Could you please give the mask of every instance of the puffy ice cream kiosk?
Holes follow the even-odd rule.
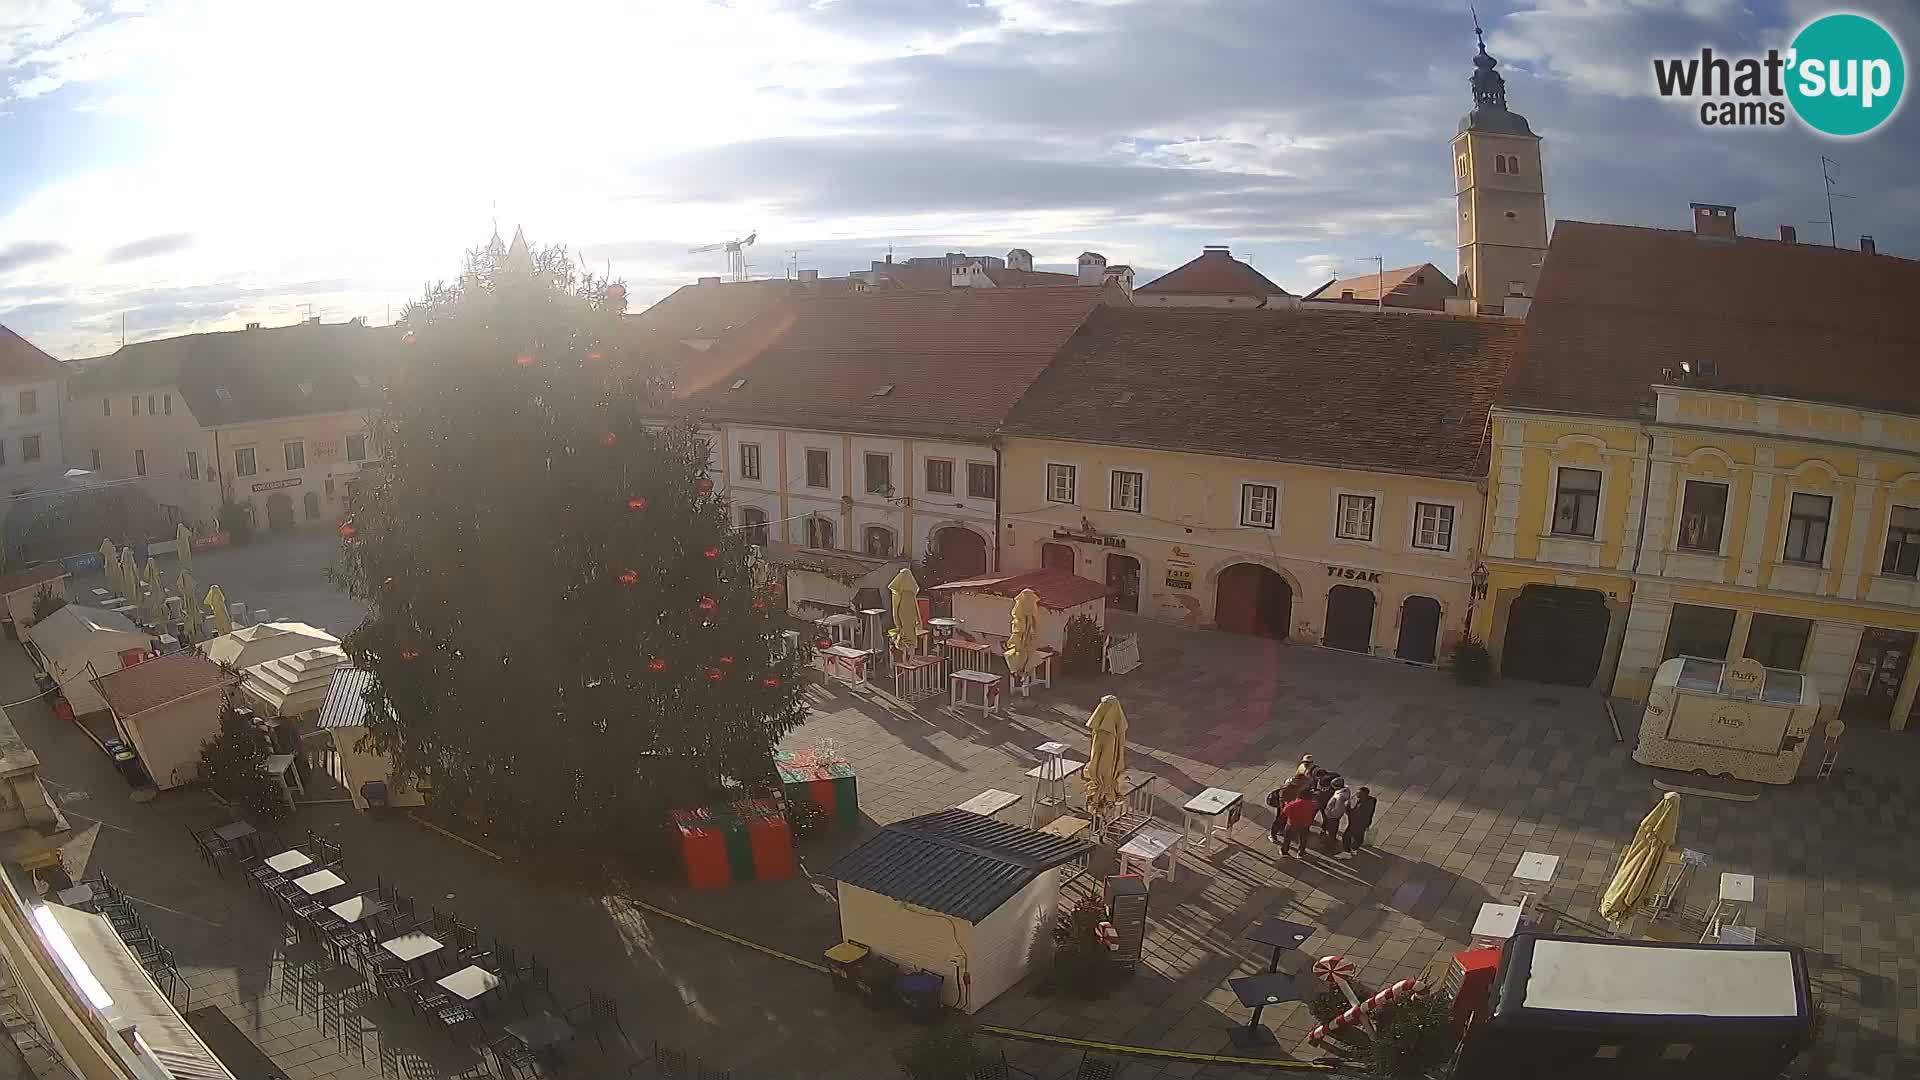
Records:
[[[1746,657],[1730,662],[1692,657],[1678,657],[1665,661],[1657,671],[1641,723],[1634,759],[1644,765],[1773,784],[1790,784],[1799,769],[1820,706],[1814,682],[1804,673],[1767,668]]]

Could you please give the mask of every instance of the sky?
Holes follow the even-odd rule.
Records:
[[[1470,101],[1474,33],[1464,0],[589,0],[550,4],[369,0],[0,0],[0,321],[62,359],[103,354],[125,341],[304,318],[388,320],[428,281],[456,274],[461,252],[520,224],[534,243],[564,243],[627,282],[636,308],[723,266],[723,255],[686,249],[758,231],[752,273],[780,278],[797,266],[836,274],[884,257],[1029,248],[1040,266],[1068,269],[1083,249],[1135,266],[1138,284],[1221,243],[1294,292],[1331,278],[1427,261],[1455,270],[1450,140]],[[1798,126],[1735,131],[1703,129],[1693,107],[1654,96],[1651,58],[1783,48],[1800,25],[1833,7],[1814,0],[1484,0],[1478,11],[1516,110],[1543,136],[1551,216],[1686,229],[1692,200],[1737,205],[1743,233],[1768,236],[1793,223],[1804,241],[1828,239],[1820,155],[1835,158],[1839,242],[1873,234],[1882,252],[1920,258],[1920,108],[1910,102],[1871,136],[1835,141]],[[1850,0],[1848,9],[1880,17],[1920,62],[1920,1]]]

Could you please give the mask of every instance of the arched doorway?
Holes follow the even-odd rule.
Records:
[[[988,560],[985,540],[971,530],[961,527],[952,526],[936,530],[933,539],[939,558],[942,575],[949,581],[981,576],[988,571]]]
[[[1064,570],[1071,573],[1077,571],[1075,550],[1069,545],[1054,543],[1044,543],[1041,549],[1041,568]]]
[[[1119,610],[1137,613],[1139,609],[1141,570],[1140,562],[1131,556],[1109,553],[1106,560],[1106,581],[1108,589],[1106,604],[1107,610]]]
[[[1216,585],[1215,624],[1221,630],[1285,640],[1289,634],[1291,623],[1291,590],[1285,578],[1269,567],[1240,562],[1220,572]]]
[[[1326,623],[1323,642],[1327,647],[1362,653],[1371,652],[1371,635],[1376,602],[1373,592],[1355,586],[1337,585],[1329,590]]]
[[[1437,638],[1441,617],[1441,605],[1436,599],[1423,596],[1407,596],[1403,602],[1396,655],[1400,659],[1420,663],[1434,663],[1437,651]]]
[[[1599,670],[1609,631],[1610,617],[1603,594],[1595,590],[1543,585],[1527,585],[1510,606],[1501,659],[1502,674],[1513,678],[1576,686],[1591,686]]]
[[[305,515],[308,520],[318,520],[321,515],[321,500],[318,493],[310,491],[305,494],[303,499]]]
[[[266,504],[269,529],[276,531],[290,530],[296,525],[291,498],[283,492],[276,492],[268,497]]]

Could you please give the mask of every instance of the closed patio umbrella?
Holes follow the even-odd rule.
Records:
[[[120,550],[119,581],[123,597],[130,603],[137,604],[140,598],[138,570],[134,558],[131,545]]]
[[[177,525],[176,536],[177,550],[179,565],[182,570],[191,570],[191,534],[185,523]]]
[[[118,553],[116,547],[110,539],[103,539],[99,550],[102,560],[102,571],[106,578],[109,588],[117,590],[118,582]]]
[[[1125,770],[1125,743],[1127,732],[1127,721],[1121,704],[1115,695],[1105,695],[1087,720],[1087,727],[1091,736],[1090,757],[1085,774],[1087,804],[1097,823],[1106,820],[1121,798],[1121,786]]]
[[[232,632],[232,625],[230,611],[222,589],[216,584],[209,588],[204,601],[207,612],[212,622],[215,633],[222,635]]]
[[[911,655],[916,651],[921,630],[918,601],[918,585],[910,570],[903,567],[893,578],[888,587],[891,611],[894,626],[890,633],[893,643],[904,654]]]
[[[182,599],[182,620],[185,634],[190,639],[198,639],[201,612],[196,584],[189,568],[183,567],[177,573],[175,583],[176,592]]]
[[[1634,913],[1648,896],[1676,834],[1680,813],[1679,795],[1669,791],[1641,822],[1601,900],[1598,912],[1610,922],[1621,922]]]
[[[165,620],[165,593],[160,571],[156,560],[151,556],[147,562],[145,573],[145,583],[148,589],[142,609],[147,615],[147,622],[157,624]]]
[[[1016,677],[1016,681],[1023,681],[1034,660],[1035,638],[1037,634],[1038,608],[1037,594],[1032,589],[1023,589],[1015,598],[1011,611],[1010,630],[1005,656],[1009,671]]]

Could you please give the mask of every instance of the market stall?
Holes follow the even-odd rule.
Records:
[[[197,780],[202,744],[220,733],[226,688],[234,681],[228,670],[190,650],[157,657],[98,678],[94,684],[113,712],[116,729],[127,737],[156,788],[165,790]]]
[[[44,670],[57,681],[75,716],[83,717],[104,711],[107,707],[92,680],[143,660],[153,647],[153,639],[122,615],[98,608],[69,603],[29,629],[26,635]]]
[[[1650,692],[1633,758],[1641,764],[1774,784],[1790,784],[1799,769],[1819,708],[1819,698],[1812,680],[1803,673],[1766,668],[1750,658],[1727,662],[1691,657],[1677,657],[1660,664]]]
[[[863,609],[884,608],[887,584],[906,565],[906,561],[805,548],[775,541],[764,548],[763,560],[784,584],[789,614],[811,620],[825,616],[856,613]]]
[[[949,809],[889,824],[836,861],[825,873],[837,881],[843,944],[837,948],[847,960],[905,974],[924,971],[940,978],[941,1002],[966,1012],[977,1012],[1048,958],[1052,948],[1051,928],[1058,908],[1061,867],[1086,857],[1092,846],[1085,840],[1067,839],[1005,823],[964,810]]]
[[[333,669],[322,706],[313,722],[314,735],[305,741],[310,750],[324,757],[324,769],[349,793],[357,810],[368,810],[370,806],[389,807],[421,806],[425,801],[423,786],[410,777],[395,774],[388,759],[365,743],[369,710],[364,694],[373,677],[370,672],[344,666]]]
[[[1066,570],[1048,568],[964,579],[932,587],[926,592],[945,596],[951,599],[953,617],[959,622],[961,631],[973,637],[987,637],[1003,641],[1009,636],[1014,601],[1023,590],[1033,590],[1039,603],[1035,646],[1060,651],[1064,648],[1066,624],[1076,615],[1087,615],[1104,629],[1106,586]]]
[[[331,677],[335,671],[350,663],[340,646],[325,646],[296,652],[247,667],[242,685],[243,694],[266,716],[292,719],[309,717],[319,712],[328,694]]]

